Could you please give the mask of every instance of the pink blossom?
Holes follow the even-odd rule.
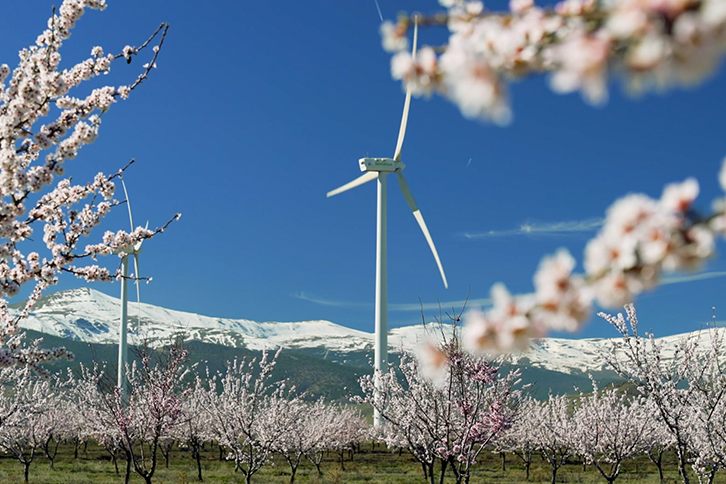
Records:
[[[555,64],[559,66],[550,79],[550,84],[553,90],[564,93],[580,90],[584,98],[589,102],[596,105],[604,103],[607,99],[607,66],[611,44],[610,38],[604,33],[596,36],[580,33],[571,36],[562,44],[552,48],[552,56]]]
[[[408,50],[408,39],[405,35],[406,31],[390,21],[384,21],[380,27],[380,32],[382,39],[383,49],[388,52],[398,52]]]

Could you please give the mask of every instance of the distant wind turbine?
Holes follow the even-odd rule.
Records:
[[[387,370],[388,363],[387,344],[387,210],[387,174],[392,173],[396,174],[401,190],[430,248],[438,267],[445,287],[449,286],[437,250],[403,173],[405,166],[400,160],[406,129],[412,90],[408,87],[394,158],[361,158],[359,162],[361,171],[366,173],[348,183],[327,193],[328,198],[376,179],[378,179],[377,204],[376,284],[375,307],[375,369],[382,372]],[[412,55],[415,59],[417,39],[417,17],[415,23]],[[380,427],[382,420],[380,414],[377,410],[374,414],[374,424]]]
[[[139,255],[143,241],[143,238],[133,246],[125,250],[122,260],[122,272],[123,276],[121,286],[121,317],[119,335],[118,374],[117,384],[119,388],[123,389],[124,398],[128,398],[128,393],[129,389],[128,380],[125,375],[125,370],[128,358],[127,336],[128,328],[128,287],[129,265],[129,256],[133,254],[135,269],[135,281],[137,293],[137,302],[140,302],[139,273]],[[128,209],[131,229],[133,232],[134,228],[129,196],[124,181],[121,180],[125,195]]]

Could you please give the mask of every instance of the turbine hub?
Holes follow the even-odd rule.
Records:
[[[403,164],[402,163],[391,158],[372,158],[366,157],[360,159],[359,162],[361,171],[368,172],[393,172],[401,168]]]

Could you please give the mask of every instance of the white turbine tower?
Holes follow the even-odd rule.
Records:
[[[129,256],[133,255],[135,268],[135,281],[137,292],[137,302],[140,302],[139,275],[139,260],[138,255],[141,251],[141,246],[144,240],[141,240],[132,247],[126,249],[122,258],[122,270],[123,278],[121,284],[121,318],[119,332],[118,376],[117,381],[117,386],[123,390],[124,398],[128,398],[128,380],[125,375],[125,370],[128,358],[127,338],[128,326],[128,287],[129,265]],[[129,198],[125,183],[121,180],[125,195],[128,209],[131,229],[133,231],[134,227]]]
[[[438,266],[445,288],[449,287],[446,278],[437,250],[403,173],[405,166],[400,160],[402,147],[405,135],[411,96],[411,88],[407,90],[402,118],[395,153],[393,158],[363,158],[359,160],[360,169],[366,173],[356,179],[338,188],[327,193],[328,198],[373,180],[378,179],[377,202],[376,285],[375,306],[375,370],[385,372],[388,364],[387,357],[387,334],[388,328],[387,311],[387,176],[390,172],[396,174],[402,193],[412,211],[414,216],[424,235]],[[415,59],[417,38],[417,18],[415,24],[412,54]],[[381,423],[381,415],[377,410],[374,414],[374,424],[378,427]]]

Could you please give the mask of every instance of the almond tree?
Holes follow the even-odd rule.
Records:
[[[243,473],[247,484],[251,482],[254,475],[271,457],[274,446],[280,436],[280,428],[275,424],[276,412],[281,412],[283,407],[296,399],[290,395],[283,382],[271,382],[271,373],[281,349],[270,359],[266,350],[259,361],[235,361],[228,363],[226,372],[207,379],[204,405],[209,413],[211,427],[215,440],[230,450],[230,458],[234,460],[236,469]]]
[[[311,405],[299,400],[281,406],[276,416],[275,423],[279,437],[272,447],[273,451],[283,457],[290,467],[291,472],[290,483],[294,483],[297,469],[302,459],[313,447],[316,439],[321,433],[316,430],[327,426],[323,420],[325,405],[322,400]]]
[[[547,461],[551,468],[552,484],[556,484],[557,472],[576,451],[576,443],[573,438],[575,428],[574,421],[567,397],[563,395],[555,396],[550,394],[547,400],[541,402],[527,414],[523,415],[527,420],[522,419],[528,427],[528,431],[534,440],[541,455]]]
[[[531,397],[527,397],[520,402],[516,417],[513,421],[510,427],[497,437],[494,443],[495,449],[500,452],[508,452],[512,453],[521,459],[525,466],[525,476],[526,480],[530,480],[530,470],[534,454],[537,449],[537,443],[535,437],[530,430],[531,422],[533,422],[538,408],[538,403]]]
[[[68,400],[65,388],[60,388],[55,390],[58,394],[53,394],[53,402],[43,414],[44,429],[40,447],[47,459],[49,460],[51,468],[54,468],[54,463],[61,443],[75,443],[81,431],[79,428],[78,412]]]
[[[28,482],[30,466],[45,439],[50,424],[44,413],[53,405],[57,395],[52,393],[49,380],[36,377],[27,368],[5,368],[0,371],[3,383],[12,385],[12,388],[6,388],[0,400],[0,446],[4,451],[13,455],[24,467],[24,481]]]
[[[291,473],[290,483],[294,483],[297,469],[302,459],[306,457],[315,465],[319,476],[323,476],[320,466],[324,452],[346,447],[350,442],[341,442],[351,436],[348,431],[356,425],[355,416],[352,411],[344,412],[336,405],[326,403],[321,399],[313,403],[305,402],[298,398],[294,398],[281,402],[273,424],[276,428],[274,433],[278,436],[276,441],[273,445],[274,452],[282,456],[290,467]]]
[[[182,402],[182,416],[179,425],[175,426],[174,435],[175,439],[180,443],[180,446],[188,448],[196,464],[197,470],[197,477],[200,482],[203,481],[201,459],[201,452],[203,445],[213,439],[209,417],[209,413],[205,407],[206,385],[197,373],[194,383],[185,397]]]
[[[369,435],[368,424],[356,409],[330,403],[325,403],[322,399],[313,404],[307,404],[306,415],[297,429],[294,439],[303,450],[303,454],[316,468],[319,477],[322,477],[321,462],[326,452],[335,451],[340,458],[341,469],[344,470],[344,456],[346,452],[352,452],[355,447]]]
[[[490,362],[480,357],[474,357],[462,351],[455,336],[441,348],[435,349],[448,357],[440,381],[435,382],[422,374],[415,358],[404,354],[398,367],[378,376],[380,388],[376,389],[373,376],[363,376],[360,381],[364,396],[360,401],[373,405],[386,420],[378,436],[389,446],[406,448],[421,463],[425,478],[432,484],[436,481],[434,465],[438,460],[441,466],[439,481],[443,484],[446,468],[451,467],[457,483],[468,483],[472,466],[483,449],[510,425],[521,394],[512,388],[519,378],[518,371],[506,371],[500,362]]]
[[[126,395],[114,384],[114,376],[98,365],[88,368],[82,365],[79,378],[69,377],[69,388],[72,388],[74,400],[82,407],[93,437],[111,453],[115,464],[116,453],[120,450],[126,457],[125,483],[128,484],[132,469],[150,484],[154,475],[158,461],[158,447],[162,439],[171,436],[175,425],[180,424],[182,415],[181,409],[184,392],[180,385],[189,370],[186,366],[187,351],[178,344],[174,344],[162,351],[152,351],[145,347],[140,354],[140,366],[132,365],[127,373],[131,395]]]
[[[656,465],[659,475],[659,480],[661,484],[664,482],[663,467],[663,456],[666,451],[671,450],[674,444],[674,440],[672,435],[661,419],[657,408],[652,416],[654,428],[650,434],[650,438],[646,443],[646,448],[645,452],[651,462]]]
[[[134,469],[146,482],[150,484],[157,466],[159,448],[163,440],[172,438],[175,426],[182,424],[182,406],[185,390],[181,387],[189,369],[186,365],[188,358],[188,353],[179,340],[161,351],[155,351],[143,347],[139,355],[140,365],[132,368],[128,375],[131,392],[121,418],[116,420],[122,439],[123,448],[132,461]]]
[[[700,482],[712,483],[717,469],[726,468],[726,374],[724,370],[723,339],[723,331],[716,328],[714,320],[714,326],[708,329],[709,339],[699,360],[703,367],[698,378],[689,379],[689,384],[694,390],[691,406],[691,422],[696,431],[692,436],[693,441],[691,446],[699,449],[692,467]]]
[[[335,405],[329,405],[327,411],[331,418],[330,430],[331,432],[331,440],[330,447],[340,456],[341,470],[345,470],[344,463],[344,456],[347,451],[352,456],[354,451],[360,443],[366,439],[369,433],[369,425],[357,409]]]
[[[623,377],[637,385],[639,391],[654,402],[661,420],[671,434],[678,459],[679,473],[684,484],[690,484],[689,465],[695,471],[699,482],[709,482],[720,465],[718,454],[718,420],[716,412],[720,411],[726,388],[721,356],[723,349],[720,332],[714,327],[702,332],[687,336],[678,342],[673,359],[663,356],[663,343],[658,341],[650,333],[643,337],[638,334],[638,322],[634,307],[626,305],[627,322],[621,313],[616,316],[599,313],[622,334],[622,340],[615,342],[613,352],[603,355],[610,366]],[[706,349],[701,349],[702,337],[710,337],[710,344]],[[715,445],[709,445],[709,435],[713,436]]]
[[[594,465],[609,484],[613,483],[619,476],[622,462],[646,452],[656,430],[655,414],[657,410],[650,400],[640,397],[631,397],[615,388],[600,391],[593,380],[593,392],[588,395],[581,395],[573,415],[573,438],[578,454],[583,456],[586,462]]]
[[[81,417],[85,434],[81,437],[84,441],[89,438],[94,439],[109,452],[117,474],[119,474],[117,457],[119,452],[123,452],[123,438],[118,421],[126,422],[128,418],[125,411],[120,390],[115,388],[114,377],[115,372],[111,372],[104,366],[94,363],[90,368],[82,363],[77,376],[69,370],[66,377],[65,385],[68,390],[68,398],[75,408],[84,408]],[[128,484],[130,479],[132,458],[127,454],[124,483]]]
[[[99,134],[102,116],[119,100],[128,98],[148,77],[154,67],[169,25],[163,24],[139,47],[126,46],[118,53],[105,53],[101,47],[92,47],[89,58],[61,70],[61,48],[86,10],[104,10],[106,0],[64,0],[52,14],[45,29],[30,47],[19,51],[19,65],[13,70],[6,64],[0,65],[0,234],[0,365],[29,365],[43,372],[39,365],[44,361],[69,355],[63,349],[45,350],[34,344],[24,344],[18,323],[27,316],[45,289],[57,283],[60,272],[70,273],[89,281],[109,281],[122,276],[119,270],[113,272],[94,263],[98,256],[122,253],[139,242],[162,231],[163,227],[152,231],[138,226],[130,232],[107,232],[98,243],[87,243],[91,232],[119,201],[114,199],[114,179],[120,176],[125,168],[110,175],[98,174],[92,181],[73,184],[70,178],[63,178],[67,163],[76,158],[81,148],[95,140]],[[149,62],[139,69],[141,73],[117,87],[109,86],[96,87],[80,98],[74,97],[78,85],[107,73],[118,60],[123,66],[147,49],[151,50]],[[19,311],[9,309],[8,299],[17,295],[27,283],[34,288]],[[41,239],[45,246],[44,253],[26,250],[30,238]]]

